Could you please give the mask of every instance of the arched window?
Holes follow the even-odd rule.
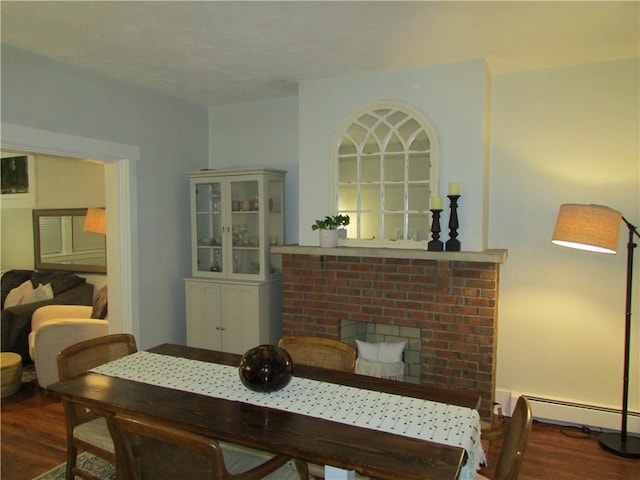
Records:
[[[386,102],[367,107],[353,114],[337,132],[332,151],[334,211],[351,216],[351,221],[347,229],[347,244],[356,244],[358,240],[366,240],[370,243],[399,241],[398,246],[415,246],[415,241],[426,241],[428,237],[430,217],[429,206],[430,197],[438,192],[439,145],[435,130],[424,116],[407,106],[397,103]]]

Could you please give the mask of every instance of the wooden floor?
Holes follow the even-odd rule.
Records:
[[[1,411],[1,462],[0,479],[5,480],[28,480],[65,461],[64,426],[62,407],[60,401],[42,392],[34,381],[24,385],[16,395],[2,400]],[[625,459],[609,454],[599,447],[595,435],[573,430],[567,430],[555,425],[535,423],[529,441],[519,479],[524,480],[540,479],[549,480],[640,480],[640,460]],[[491,461],[499,451],[499,444],[495,442],[486,449]]]

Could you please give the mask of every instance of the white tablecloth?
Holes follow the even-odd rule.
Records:
[[[236,367],[141,351],[93,369],[92,372],[179,390],[283,410],[359,427],[377,430],[466,449],[468,459],[459,476],[462,480],[475,479],[477,469],[485,457],[480,441],[480,420],[477,410],[392,394],[313,380],[294,376],[286,387],[276,392],[260,393],[249,390],[242,384]]]

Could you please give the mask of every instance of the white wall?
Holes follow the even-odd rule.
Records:
[[[285,243],[297,243],[298,234],[298,103],[297,96],[280,99],[209,108],[209,156],[209,168],[242,167],[266,167],[282,169],[288,171],[285,180]]]
[[[72,208],[105,207],[105,179],[103,163],[87,160],[79,160],[39,155],[35,155],[37,183],[36,190],[36,208]]]
[[[446,195],[448,181],[459,181],[461,186],[459,215],[460,227],[458,239],[462,242],[462,250],[477,251],[486,249],[485,225],[486,215],[486,155],[485,144],[487,139],[486,122],[489,88],[484,60],[460,63],[373,73],[302,82],[299,87],[300,179],[299,243],[303,245],[318,245],[318,235],[309,228],[314,221],[330,213],[330,150],[337,129],[354,112],[373,103],[386,100],[399,101],[410,105],[430,120],[439,135],[441,158],[439,195]]]
[[[622,395],[623,347],[626,252],[626,228],[622,228],[618,255],[612,256],[578,251],[550,245],[550,240],[560,203],[597,203],[620,210],[632,224],[640,224],[640,184],[639,63],[637,59],[624,61],[494,76],[491,158],[490,246],[509,248],[509,257],[501,271],[498,348],[498,388],[620,408]],[[640,260],[636,252],[635,275],[630,409],[639,410],[640,375],[639,342]]]
[[[19,208],[3,208],[1,213],[0,238],[0,242],[1,249],[0,254],[1,270],[18,269],[25,269],[29,270],[33,269],[35,264],[34,259],[33,224],[32,218],[31,209]]]
[[[100,142],[134,146],[139,149],[140,158],[132,168],[133,193],[131,203],[135,212],[133,231],[129,233],[136,243],[131,293],[134,304],[134,329],[138,334],[139,348],[145,348],[165,342],[185,342],[184,278],[190,271],[190,238],[188,183],[185,172],[207,167],[208,161],[208,127],[207,110],[138,88],[104,78],[39,57],[2,44],[2,122],[79,138],[94,139]]]
[[[302,83],[300,91],[300,129],[299,232],[310,244],[316,240],[307,225],[328,207],[328,163],[332,134],[349,113],[376,97],[371,91],[390,92],[380,86],[396,82],[408,93],[394,95],[414,105],[418,102],[439,131],[443,145],[441,182],[460,178],[465,191],[472,185],[481,198],[481,155],[474,148],[464,154],[463,138],[472,137],[473,146],[482,147],[481,135],[491,131],[488,196],[490,200],[487,226],[474,228],[474,234],[488,227],[488,248],[508,248],[510,256],[502,266],[499,310],[497,388],[620,408],[622,364],[624,293],[624,252],[612,257],[569,250],[549,245],[559,205],[566,202],[603,203],[622,210],[633,224],[640,224],[639,181],[638,60],[493,76],[488,81],[476,63],[420,69],[404,72],[375,74]],[[247,161],[260,150],[265,122],[250,122],[254,113],[262,119],[273,112],[285,112],[292,99],[262,103],[237,105],[214,110],[237,122],[238,131],[223,123],[224,130],[211,133],[212,167],[220,166],[218,152],[239,150]],[[637,254],[633,335],[632,408],[638,410],[638,358],[640,279]],[[279,116],[273,113],[269,137],[289,138],[291,112]],[[483,130],[481,98],[491,103],[485,119],[489,124]],[[460,106],[454,96],[462,95],[460,102],[471,101],[476,108],[469,110]],[[421,92],[434,91],[432,79],[439,88],[434,98]],[[480,93],[491,81],[491,94]],[[469,227],[461,232],[463,243],[469,234]],[[450,84],[455,95],[443,88]],[[470,177],[462,175],[468,165]],[[256,142],[240,140],[256,138]]]

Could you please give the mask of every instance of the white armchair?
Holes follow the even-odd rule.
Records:
[[[29,355],[34,362],[38,384],[42,387],[46,387],[59,380],[56,357],[58,352],[71,345],[87,339],[108,334],[108,320],[91,319],[93,306],[65,305],[47,305],[37,309],[32,316],[31,332],[28,337],[29,349]]]

